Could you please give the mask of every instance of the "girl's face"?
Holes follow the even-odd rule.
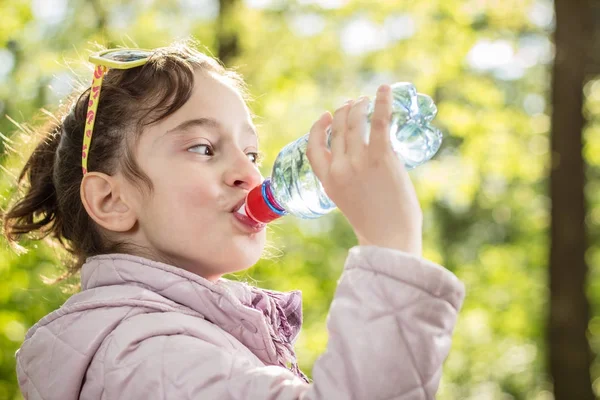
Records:
[[[258,146],[257,134],[248,109],[240,94],[228,84],[205,72],[197,71],[192,95],[185,105],[165,119],[147,128],[143,133],[136,151],[136,158],[141,168],[153,181],[154,193],[150,196],[137,194],[132,201],[138,217],[138,227],[135,233],[135,243],[147,248],[160,259],[214,281],[224,274],[249,268],[259,260],[265,244],[267,231],[252,232],[234,217],[232,211],[250,189],[262,183],[263,179],[255,163]]]

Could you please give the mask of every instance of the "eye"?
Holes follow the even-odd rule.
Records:
[[[211,156],[215,154],[214,153],[213,148],[209,145],[205,144],[202,144],[193,146],[189,149],[187,150],[190,150],[198,148],[205,148],[205,150],[201,151],[192,151],[203,155]]]
[[[214,156],[214,150],[211,145],[205,144],[201,144],[197,145],[194,145],[187,150],[201,155],[210,156]],[[245,155],[249,156],[252,162],[257,165],[261,164],[263,156],[260,152],[249,152]],[[198,148],[202,149],[199,151],[191,150],[194,149],[198,149]]]
[[[261,164],[263,156],[261,153],[257,152],[251,152],[247,153],[248,156],[252,156],[253,158],[252,160],[254,164],[259,165]]]

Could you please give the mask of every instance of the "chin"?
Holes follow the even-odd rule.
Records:
[[[263,245],[259,248],[255,249],[248,249],[244,251],[239,260],[238,264],[242,269],[246,269],[251,267],[257,263],[260,259],[262,255],[263,251]]]
[[[266,238],[263,232],[258,233],[263,237],[259,238],[258,235],[252,243],[234,243],[231,249],[231,266],[235,265],[237,271],[243,270],[251,267],[257,263],[262,256],[266,241]]]

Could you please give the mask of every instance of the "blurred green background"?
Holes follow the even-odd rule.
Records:
[[[89,84],[91,67],[85,61],[95,42],[107,46],[159,47],[192,35],[212,54],[222,57],[228,66],[236,66],[248,83],[266,158],[261,169],[266,177],[281,146],[306,133],[316,118],[326,109],[332,111],[349,97],[374,94],[378,84],[406,80],[434,98],[439,110],[435,123],[444,133],[444,144],[433,160],[411,172],[424,212],[424,255],[454,272],[467,286],[467,297],[456,327],[451,352],[445,364],[438,399],[525,399],[546,400],[554,398],[547,366],[546,323],[549,307],[548,278],[550,207],[548,184],[550,165],[550,95],[556,18],[551,0],[443,0],[421,1],[325,0],[131,0],[0,0],[0,129],[4,150],[17,149],[1,157],[0,202],[5,208],[14,192],[14,177],[34,144],[16,141],[14,122],[35,125],[45,118],[40,109],[54,111],[78,83]],[[304,221],[289,217],[271,226],[269,237],[276,258],[261,260],[254,268],[228,278],[244,279],[264,288],[303,291],[305,323],[296,347],[301,367],[308,375],[327,343],[326,316],[348,249],[357,243],[350,227],[338,210],[318,220]],[[57,251],[45,243],[23,242],[31,251],[18,257],[2,240],[0,248],[0,400],[20,398],[16,381],[14,355],[29,327],[68,298],[62,287],[45,285],[40,277],[59,274]],[[586,220],[590,245],[585,256],[589,266],[587,292],[592,309],[587,336],[593,353],[600,347],[600,247],[597,240],[600,215],[600,124],[596,116],[600,105],[600,82],[590,78],[585,87],[585,109],[589,122],[584,133],[588,208]],[[600,363],[594,358],[590,367],[592,388],[600,396]]]

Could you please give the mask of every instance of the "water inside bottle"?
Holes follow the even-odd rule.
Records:
[[[441,132],[429,124],[438,112],[432,99],[428,96],[418,93],[412,84],[405,82],[391,84],[393,95],[393,110],[389,131],[392,148],[404,164],[407,169],[411,169],[427,161],[439,150],[442,139]],[[307,134],[284,147],[276,158],[272,172],[271,181],[271,191],[277,203],[290,214],[303,219],[317,218],[331,211],[337,207],[327,196],[321,184],[314,174],[306,155],[306,151],[309,135]],[[365,142],[369,142],[370,123],[374,105],[371,101],[368,111],[367,130]],[[328,130],[327,146],[330,147],[330,130]]]
[[[309,135],[305,135],[296,142],[292,142],[282,149],[274,164],[272,176],[272,191],[277,202],[285,208],[287,212],[301,218],[317,218],[329,212],[335,208],[335,204],[326,196],[322,185],[313,172],[306,154],[306,149]]]

